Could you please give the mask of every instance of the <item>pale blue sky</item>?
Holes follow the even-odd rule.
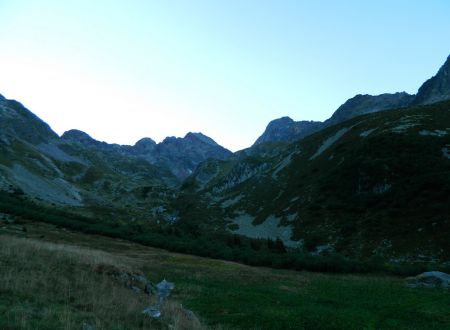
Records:
[[[0,94],[20,101],[49,124],[59,134],[71,128],[81,129],[99,140],[124,144],[134,144],[139,138],[147,136],[159,141],[168,136],[183,136],[189,131],[200,131],[233,151],[250,146],[262,132],[270,120],[287,115],[296,120],[325,120],[347,99],[359,93],[375,94],[400,91],[415,93],[420,84],[435,73],[450,53],[450,0],[419,1],[385,0],[372,1],[228,0],[92,1],[0,0]]]

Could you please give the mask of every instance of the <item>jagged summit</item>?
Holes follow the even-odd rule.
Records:
[[[196,143],[200,142],[211,145],[212,146],[220,146],[220,145],[216,143],[213,139],[199,132],[196,133],[192,132],[188,132],[183,138],[179,137],[171,136],[166,137],[160,144],[181,143],[185,143],[181,141],[189,141],[192,143]]]
[[[212,139],[201,133],[195,133],[189,132],[183,138],[177,137],[168,137],[158,144],[155,151],[160,162],[164,164],[170,164],[172,165],[167,165],[176,176],[183,179],[190,175],[194,171],[198,164],[210,158],[220,159],[221,160],[228,159],[232,154],[232,152],[221,146]]]

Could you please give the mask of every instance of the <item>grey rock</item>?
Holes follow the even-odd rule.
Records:
[[[168,297],[169,297],[171,290],[172,290],[176,287],[175,286],[173,283],[169,282],[164,279],[164,280],[157,284],[156,286],[157,290],[158,298],[163,301]]]
[[[268,124],[263,134],[255,141],[254,146],[267,142],[274,142],[279,141],[292,142],[304,137],[316,131],[321,128],[322,124],[321,122],[313,121],[295,121],[288,117],[281,117],[281,118],[273,120]]]
[[[159,308],[160,307],[148,307],[144,309],[142,313],[150,317],[155,318],[159,318],[161,316],[161,312]]]
[[[146,308],[143,312],[145,314],[151,317],[155,318],[159,318],[161,315],[161,308],[164,303],[169,296],[171,291],[176,287],[173,283],[169,282],[164,279],[164,280],[157,284],[156,286],[158,298],[158,302],[157,305]]]
[[[428,272],[425,272],[414,277],[409,277],[405,279],[406,285],[412,288],[434,288],[439,287],[446,288],[450,288],[450,275],[442,272],[436,271],[432,271]]]
[[[172,137],[168,137],[156,146],[154,156],[156,160],[155,163],[161,166],[169,168],[172,173],[177,177],[182,180],[191,175],[198,165],[202,162],[210,158],[222,160],[226,160],[232,155],[231,151],[224,148],[219,145],[212,139],[200,133],[188,133],[185,137],[181,138]]]
[[[443,66],[439,70],[436,75],[431,78],[424,83],[419,89],[417,94],[414,100],[413,104],[422,105],[429,104],[450,99],[450,56],[449,56]]]

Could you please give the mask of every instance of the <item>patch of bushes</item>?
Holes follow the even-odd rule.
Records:
[[[56,209],[39,205],[20,197],[0,191],[0,212],[12,214],[28,220],[45,222],[89,234],[96,234],[133,241],[141,244],[169,250],[175,252],[184,253],[213,258],[240,262],[254,266],[262,266],[298,270],[335,273],[354,273],[383,272],[396,275],[407,276],[417,274],[427,269],[426,265],[392,265],[379,260],[371,260],[364,262],[350,259],[338,254],[333,254],[321,256],[314,256],[306,252],[298,250],[287,250],[281,240],[258,240],[236,235],[221,233],[212,233],[199,235],[196,230],[190,233],[179,229],[173,231],[173,227],[148,227],[133,223],[122,223],[88,218]]]

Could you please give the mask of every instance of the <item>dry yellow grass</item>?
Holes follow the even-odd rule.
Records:
[[[132,274],[141,274],[132,259],[102,251],[87,248],[3,235],[0,239],[0,329],[83,329],[83,323],[97,329],[202,329],[203,327],[195,316],[188,313],[176,302],[169,300],[165,306],[161,320],[150,319],[141,313],[144,308],[156,302],[144,294],[137,294],[100,269],[113,269],[117,272]]]

